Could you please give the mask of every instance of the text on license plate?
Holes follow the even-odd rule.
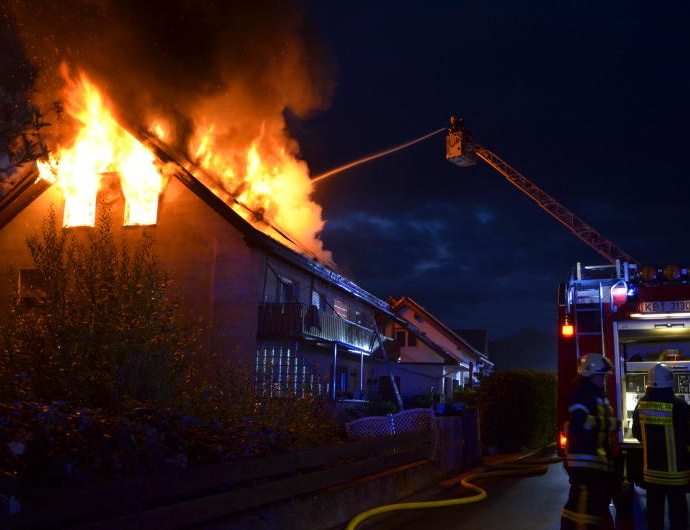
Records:
[[[670,301],[648,302],[640,302],[639,307],[639,311],[643,313],[671,312],[678,311],[690,311],[690,300],[684,300],[682,301]]]

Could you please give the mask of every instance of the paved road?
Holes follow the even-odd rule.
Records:
[[[488,498],[477,503],[452,507],[394,512],[373,517],[364,521],[358,526],[356,530],[419,530],[428,529],[449,530],[454,529],[499,530],[558,530],[560,522],[560,513],[567,497],[568,489],[568,478],[561,464],[552,464],[546,474],[538,476],[512,476],[487,479],[477,483],[488,491]],[[635,530],[646,530],[642,506],[644,505],[644,490],[637,489],[637,498],[635,508]],[[452,487],[436,494],[433,498],[411,498],[410,501],[431,500],[467,496],[467,492],[458,487]]]

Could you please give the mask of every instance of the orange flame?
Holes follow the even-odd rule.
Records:
[[[65,111],[81,126],[69,146],[58,146],[47,162],[38,162],[40,177],[57,185],[63,193],[65,201],[64,226],[93,226],[95,222],[97,193],[100,187],[103,174],[113,173],[119,176],[123,194],[125,198],[125,225],[139,225],[156,224],[158,197],[164,185],[164,179],[157,170],[154,155],[115,121],[106,101],[96,87],[82,71],[75,80],[70,78],[66,68],[63,64],[62,72],[67,82],[65,90]]]
[[[330,259],[330,255],[322,250],[321,243],[315,235],[323,226],[320,207],[308,199],[313,189],[306,163],[297,159],[287,151],[284,138],[278,137],[269,138],[263,127],[260,135],[252,141],[248,149],[234,149],[219,145],[218,139],[223,135],[216,133],[216,126],[209,126],[203,134],[199,134],[192,144],[199,164],[215,175],[223,189],[227,190],[238,202],[248,206],[254,215],[242,209],[235,210],[246,219],[253,221],[259,216],[272,225],[283,228],[315,254]],[[259,225],[255,226],[270,234],[269,227]]]
[[[309,199],[313,188],[307,165],[293,154],[295,150],[294,142],[287,137],[279,122],[274,123],[273,132],[269,134],[265,125],[250,145],[228,142],[229,132],[197,115],[199,122],[205,123],[192,137],[189,152],[194,154],[196,164],[206,170],[198,177],[258,229],[278,238],[277,234],[287,234],[297,245],[281,240],[295,249],[330,260],[330,253],[323,250],[318,234],[324,225],[320,207]],[[66,111],[78,125],[78,130],[68,145],[58,147],[47,162],[39,162],[39,177],[58,185],[65,198],[64,226],[94,226],[97,194],[104,174],[118,175],[125,200],[125,224],[156,224],[158,198],[164,186],[163,167],[145,145],[141,143],[115,121],[110,103],[82,71],[73,79],[64,64],[61,71],[66,83],[63,93]],[[167,130],[163,118],[149,125],[149,129],[163,140]]]

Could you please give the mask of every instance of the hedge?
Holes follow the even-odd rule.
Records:
[[[509,370],[495,372],[483,378],[477,390],[477,398],[480,415],[482,443],[486,447],[495,447],[504,452],[510,452],[541,447],[554,441],[556,429],[556,377],[554,373],[534,370]]]

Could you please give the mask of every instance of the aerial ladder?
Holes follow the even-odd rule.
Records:
[[[464,120],[452,116],[446,140],[446,158],[454,164],[463,167],[475,165],[477,157],[481,159],[500,173],[511,183],[531,198],[541,207],[569,229],[572,233],[613,264],[617,262],[639,263],[634,258],[611,242],[544,191],[493,152],[474,141],[470,132],[464,125]]]

